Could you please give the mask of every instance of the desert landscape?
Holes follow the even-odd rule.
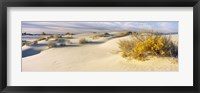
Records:
[[[114,71],[112,72],[121,71],[158,71],[178,71],[178,32],[163,33],[153,30],[140,30],[136,31],[132,30],[121,30],[119,31],[95,31],[83,32],[66,32],[62,34],[51,34],[47,32],[40,32],[39,34],[35,34],[22,32],[22,72],[79,72],[92,71],[102,72]]]

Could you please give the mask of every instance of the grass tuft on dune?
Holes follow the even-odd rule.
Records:
[[[80,44],[83,44],[88,42],[85,38],[81,38],[79,41]]]

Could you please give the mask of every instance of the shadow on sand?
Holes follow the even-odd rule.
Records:
[[[41,47],[44,47],[48,45],[46,44],[33,44],[35,45],[31,45],[31,47],[27,49],[23,50],[22,51],[22,58],[25,57],[31,56],[39,53],[43,50],[45,49]],[[72,47],[78,47],[82,45],[80,44],[69,44],[62,46],[57,46],[53,48],[57,48]],[[93,45],[97,44],[101,44],[105,42],[88,42],[84,44],[87,45],[92,45],[95,44]]]
[[[34,44],[30,46],[37,47],[43,47],[48,45],[46,44]]]
[[[88,42],[84,44],[101,44],[105,42],[101,42],[97,41],[98,42]]]
[[[37,49],[31,48],[27,49],[22,51],[22,57],[25,57],[37,54],[41,52],[42,51]]]
[[[70,47],[79,47],[81,45],[77,44],[66,44],[68,45],[58,46],[57,46],[53,48],[57,48]]]
[[[41,48],[47,46],[47,44],[34,44],[30,46],[30,48],[23,50],[22,51],[22,57],[25,57],[37,54],[41,52],[43,48]]]

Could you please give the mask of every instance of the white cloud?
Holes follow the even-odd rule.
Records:
[[[22,22],[22,27],[23,27],[22,31],[24,32],[39,33],[37,32],[45,31],[53,33],[60,33],[71,32],[92,31],[119,31],[130,30],[134,31],[143,30],[155,30],[159,32],[177,32],[178,28],[178,22],[70,22],[64,21],[62,22]]]

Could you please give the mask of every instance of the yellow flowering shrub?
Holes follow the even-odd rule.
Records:
[[[151,35],[141,36],[142,35],[138,36],[132,40],[124,40],[119,42],[119,48],[121,49],[122,53],[122,57],[124,57],[133,58],[139,60],[144,61],[148,55],[159,56],[170,56],[177,57],[178,55],[178,46],[173,43],[170,39],[170,38],[165,37],[160,35]]]
[[[134,44],[134,42],[130,40],[120,40],[118,44],[119,44],[119,48],[121,49],[122,53],[122,57],[126,57],[130,56],[130,54]]]

